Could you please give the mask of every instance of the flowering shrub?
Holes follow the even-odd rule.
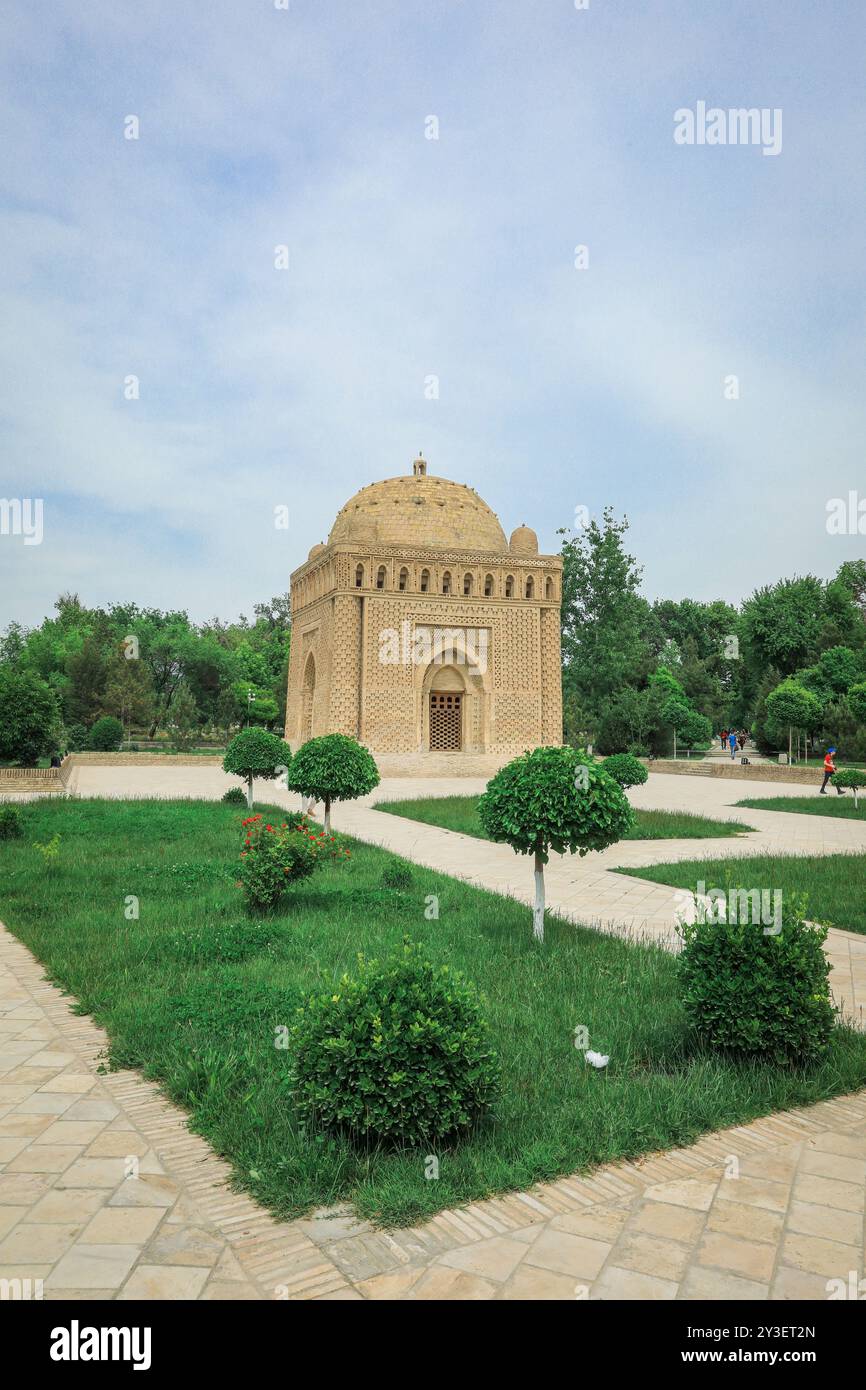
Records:
[[[244,841],[241,857],[239,886],[244,889],[248,910],[252,912],[268,911],[276,905],[290,884],[310,876],[323,858],[347,858],[350,853],[338,845],[334,837],[327,836],[304,817],[293,817],[278,824],[270,823],[260,813],[243,820]]]

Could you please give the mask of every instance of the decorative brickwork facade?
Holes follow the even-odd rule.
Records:
[[[561,743],[560,612],[562,571],[560,556],[540,556],[534,531],[521,525],[508,542],[494,513],[471,488],[426,474],[426,462],[418,458],[410,475],[372,484],[353,497],[339,512],[327,544],[314,546],[306,563],[291,575],[292,631],[285,737],[295,749],[309,737],[338,731],[356,737],[376,755],[453,755],[454,770],[480,754],[506,758],[538,745]]]

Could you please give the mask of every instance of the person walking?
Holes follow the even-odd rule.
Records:
[[[738,741],[740,752],[742,753],[745,747],[747,735],[745,730],[741,730],[738,734]]]
[[[737,736],[735,732],[731,731],[728,736],[728,742],[730,749],[730,754],[731,760],[734,760],[736,752],[737,742]]]
[[[835,747],[830,747],[827,751],[824,760],[824,776],[822,785],[820,790],[820,794],[826,794],[826,788],[828,783],[833,777],[837,771],[834,761],[834,756],[837,751]],[[843,788],[836,786],[837,794],[844,795]]]
[[[722,730],[720,734],[721,745],[723,749],[725,748],[728,736],[728,730]]]

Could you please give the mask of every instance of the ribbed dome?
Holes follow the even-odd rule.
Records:
[[[363,545],[424,545],[440,548],[475,549],[504,553],[507,549],[505,535],[495,515],[474,490],[464,485],[423,474],[402,476],[374,483],[361,490],[347,502],[338,514],[329,537],[329,543],[349,543]]]
[[[538,539],[534,530],[523,524],[512,533],[509,544],[509,549],[513,554],[525,556],[538,555]]]
[[[326,547],[325,547],[324,543],[316,543],[310,550],[308,556],[308,560],[311,560],[324,551]]]

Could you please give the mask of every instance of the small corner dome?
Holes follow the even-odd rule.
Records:
[[[538,539],[534,530],[522,523],[511,535],[509,546],[510,552],[516,555],[529,556],[538,554]]]
[[[326,549],[325,543],[316,543],[310,550],[308,556],[308,560],[312,560]]]

